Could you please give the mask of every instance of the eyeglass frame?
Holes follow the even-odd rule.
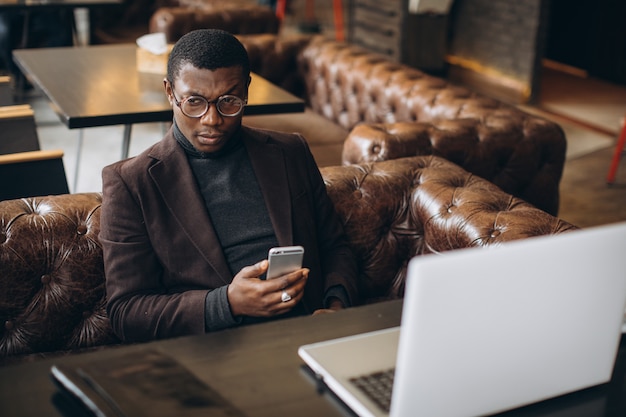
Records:
[[[224,117],[235,117],[240,115],[244,110],[247,104],[247,99],[243,99],[235,95],[227,94],[220,96],[213,100],[209,100],[204,97],[200,95],[191,95],[184,99],[180,101],[177,98],[175,93],[173,84],[170,84],[173,99],[175,103],[186,117],[193,118],[200,118],[204,116],[209,110],[211,104],[214,104],[219,114]],[[207,103],[206,110],[201,114],[197,116],[190,116],[183,110],[182,105],[186,102],[193,98],[199,98],[203,99]],[[239,100],[243,103],[240,110],[233,114],[225,114],[219,109],[218,102],[227,97],[233,97]]]

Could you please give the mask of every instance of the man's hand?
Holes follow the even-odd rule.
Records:
[[[239,316],[244,315],[258,317],[269,317],[285,313],[292,309],[302,298],[309,271],[306,267],[293,272],[273,279],[263,280],[259,278],[268,269],[268,261],[264,260],[256,264],[243,268],[233,279],[228,288],[228,298],[233,316]],[[288,301],[282,301],[283,290],[292,298]]]

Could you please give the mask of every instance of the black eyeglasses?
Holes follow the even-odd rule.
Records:
[[[246,101],[234,95],[224,95],[210,101],[201,96],[190,96],[179,102],[176,96],[172,85],[172,94],[175,102],[185,116],[192,118],[199,118],[205,115],[209,108],[210,104],[215,104],[217,110],[222,116],[229,117],[234,117],[240,114],[243,110],[246,104]]]

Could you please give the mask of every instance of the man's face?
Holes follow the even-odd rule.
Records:
[[[173,108],[174,116],[176,123],[183,134],[198,151],[208,153],[215,152],[223,148],[240,126],[243,112],[236,116],[224,116],[219,113],[214,102],[210,104],[208,110],[203,116],[197,118],[187,117],[176,103],[181,103],[190,96],[202,96],[209,102],[225,95],[233,95],[245,100],[247,99],[249,79],[245,79],[240,66],[221,68],[214,70],[200,69],[187,62],[182,68],[173,85],[165,80],[165,88],[168,99]]]

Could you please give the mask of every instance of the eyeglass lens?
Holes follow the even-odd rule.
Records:
[[[218,98],[215,102],[218,112],[225,116],[233,116],[239,113],[242,109],[244,105],[243,100],[236,96],[230,95],[226,95]],[[184,100],[181,107],[183,113],[191,117],[199,117],[205,114],[209,106],[209,101],[200,96],[191,96]]]

